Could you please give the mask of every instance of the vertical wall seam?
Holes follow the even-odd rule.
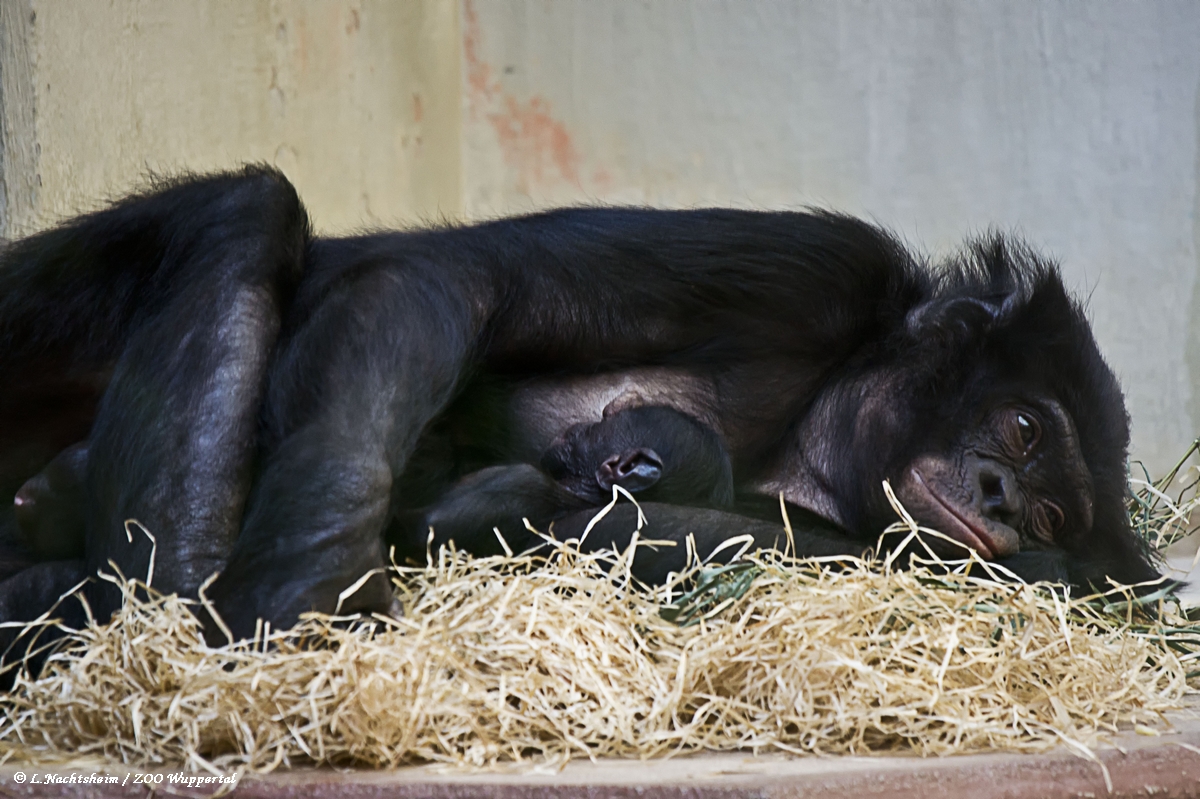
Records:
[[[32,0],[0,0],[0,193],[0,237],[11,238],[30,232],[38,224],[40,211],[40,176],[38,167],[37,118],[37,93],[34,81],[35,31],[36,18]]]
[[[1187,369],[1189,394],[1187,402],[1191,425],[1191,435],[1200,438],[1200,76],[1197,76],[1197,87],[1193,115],[1196,132],[1193,166],[1193,206],[1192,221],[1193,251],[1196,262],[1193,277],[1193,289],[1188,314],[1189,321],[1185,346],[1185,362]]]

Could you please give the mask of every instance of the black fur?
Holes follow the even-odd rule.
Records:
[[[774,543],[779,525],[755,520],[783,489],[812,524],[797,532],[802,553],[859,553],[891,518],[879,483],[902,479],[913,457],[931,453],[945,460],[982,446],[979,431],[1006,402],[1065,409],[1077,430],[1082,463],[1066,464],[1094,489],[1094,524],[1067,528],[1041,553],[1021,551],[1022,559],[1067,564],[1055,572],[1078,582],[1147,579],[1156,573],[1123,513],[1127,421],[1118,385],[1099,354],[1082,311],[1067,295],[1054,267],[1002,237],[986,239],[940,270],[933,270],[874,225],[834,213],[572,208],[478,225],[314,239],[295,191],[279,173],[257,166],[236,173],[180,179],[9,246],[0,265],[0,362],[8,383],[0,404],[0,490],[12,495],[66,446],[88,437],[85,564],[89,574],[112,559],[127,575],[145,575],[152,544],[143,536],[128,544],[122,522],[135,517],[157,535],[155,587],[191,594],[212,571],[222,571],[208,593],[237,635],[250,634],[259,616],[284,626],[308,609],[333,611],[342,590],[385,560],[381,532],[398,511],[422,505],[468,472],[505,462],[514,450],[498,404],[474,398],[495,385],[501,406],[524,381],[552,376],[593,376],[656,367],[704,381],[705,422],[721,434],[742,500],[730,511],[651,505],[652,534],[680,539],[690,531],[709,543],[748,528],[764,543]],[[5,573],[18,575],[38,559],[20,541],[11,509],[0,518]],[[389,601],[387,580],[379,575],[341,605],[343,611],[385,609]],[[1,583],[0,604],[8,618],[28,618],[40,609]],[[118,597],[101,583],[88,588],[97,612],[112,610]],[[629,535],[620,511],[596,538]]]

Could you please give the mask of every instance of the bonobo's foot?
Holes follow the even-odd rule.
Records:
[[[0,690],[10,690],[20,663],[24,661],[31,674],[37,675],[48,656],[50,645],[65,634],[57,625],[26,628],[23,623],[32,622],[52,608],[48,618],[56,619],[68,629],[81,629],[87,621],[84,606],[77,598],[68,596],[59,601],[60,597],[85,580],[86,572],[83,560],[38,563],[0,582],[0,619],[7,625],[0,628]]]
[[[328,614],[387,613],[393,596],[385,567],[382,532],[388,509],[392,474],[382,458],[369,458],[367,446],[339,440],[325,428],[309,427],[276,447],[257,479],[245,512],[242,531],[224,568],[205,593],[236,640],[253,637],[259,618],[276,629],[290,628],[302,614],[313,611]],[[206,627],[206,635],[224,643],[224,632]]]

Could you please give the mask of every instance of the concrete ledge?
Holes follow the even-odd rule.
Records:
[[[794,758],[778,755],[708,754],[653,761],[573,762],[557,773],[443,774],[427,767],[382,771],[337,772],[329,769],[305,769],[244,778],[232,794],[249,799],[291,799],[301,797],[371,799],[421,797],[440,799],[555,797],[623,797],[664,798],[804,797],[897,797],[994,799],[1092,797],[1200,797],[1200,719],[1177,720],[1177,732],[1157,737],[1123,734],[1099,753],[1111,776],[1114,791],[1109,794],[1099,765],[1061,750],[1041,755],[992,754],[930,759],[911,757],[858,757]],[[115,767],[106,772],[125,784],[45,784],[47,773],[84,779],[93,771],[61,769],[53,772],[8,764],[0,768],[0,796],[93,797],[138,797],[151,795],[149,786],[135,784],[138,772]],[[198,797],[213,794],[215,787],[189,788],[165,780],[153,787],[158,795]]]

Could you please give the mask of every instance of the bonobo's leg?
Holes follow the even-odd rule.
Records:
[[[112,558],[128,576],[145,576],[152,543],[140,534],[129,544],[122,522],[135,517],[157,537],[155,586],[187,594],[224,565],[237,535],[250,482],[267,365],[281,325],[281,309],[294,291],[303,268],[309,229],[307,217],[292,186],[277,172],[256,170],[240,175],[199,181],[147,200],[145,210],[162,215],[160,244],[161,274],[121,354],[92,431],[88,474],[92,505],[89,515],[88,565],[93,570]],[[133,206],[126,215],[144,210]]]
[[[267,362],[280,326],[280,310],[293,291],[303,267],[309,224],[294,190],[279,173],[262,167],[240,172],[181,180],[18,242],[5,253],[0,282],[0,331],[6,346],[0,360],[19,374],[46,369],[78,383],[104,381],[90,434],[87,501],[87,571],[108,567],[110,558],[129,577],[146,577],[152,543],[139,532],[129,544],[122,522],[134,517],[157,536],[154,587],[187,593],[223,565],[235,537],[248,488]],[[120,597],[105,583],[92,597],[98,614],[112,609]]]
[[[391,602],[390,581],[378,573],[343,601],[339,595],[370,570],[384,566],[383,528],[388,517],[393,475],[401,473],[424,427],[449,401],[467,367],[484,320],[474,287],[486,285],[486,280],[464,281],[460,274],[423,257],[380,257],[380,261],[345,270],[327,284],[321,275],[306,281],[297,302],[295,328],[283,343],[271,377],[264,424],[267,451],[247,507],[242,531],[226,569],[207,594],[235,636],[251,635],[260,616],[276,625],[294,624],[299,614],[311,610],[352,612],[386,610]],[[336,271],[339,253],[317,250],[314,261]]]
[[[720,510],[683,507],[656,503],[640,503],[647,521],[640,534],[640,540],[669,541],[676,544],[641,549],[635,556],[632,574],[647,584],[662,584],[670,571],[680,572],[686,565],[687,537],[692,534],[698,556],[704,560],[725,541],[736,536],[751,535],[754,541],[749,550],[773,548],[784,549],[787,543],[787,535],[781,523],[763,521]],[[637,527],[637,510],[631,503],[620,503],[592,528],[581,548],[587,552],[609,547],[621,550],[628,546]],[[793,529],[793,540],[797,556],[861,556],[867,548],[851,539],[841,539],[802,529]],[[553,523],[553,535],[559,540],[580,537],[597,512],[594,508],[569,515]],[[740,546],[724,549],[715,560],[722,563],[734,555]]]

